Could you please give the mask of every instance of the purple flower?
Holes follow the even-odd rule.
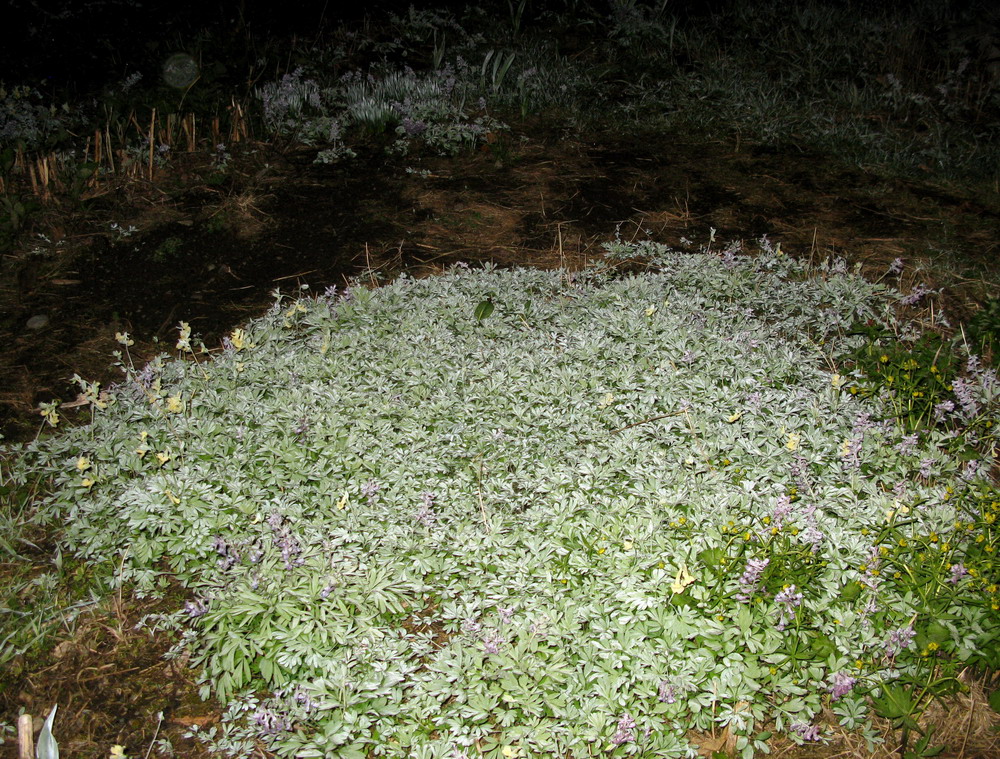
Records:
[[[239,561],[240,557],[239,551],[234,547],[229,545],[225,539],[220,536],[216,536],[212,542],[212,547],[219,554],[218,566],[220,570],[226,571]]]
[[[407,136],[412,137],[416,137],[422,134],[428,128],[425,121],[413,119],[405,115],[402,120],[402,127]]]
[[[903,272],[904,266],[904,261],[898,257],[893,260],[888,269],[888,274],[897,276]]]
[[[374,503],[377,499],[377,494],[380,489],[380,484],[373,479],[372,479],[361,485],[361,492],[363,496],[365,496],[370,504]]]
[[[797,592],[795,584],[786,587],[775,596],[775,603],[779,610],[780,614],[780,618],[776,628],[781,632],[785,628],[789,619],[794,619],[795,614],[795,610],[801,603],[803,599],[803,593]]]
[[[839,671],[833,674],[833,681],[830,687],[830,691],[833,699],[838,700],[852,690],[856,683],[856,678],[855,678],[843,671]]]
[[[973,384],[967,380],[960,378],[956,378],[953,382],[953,390],[962,408],[964,415],[968,418],[975,417],[979,410],[979,404],[974,395]]]
[[[786,495],[782,495],[777,499],[775,507],[772,513],[772,519],[774,526],[780,529],[783,525],[784,521],[794,509],[790,497]]]
[[[958,583],[961,579],[963,577],[969,574],[968,569],[961,563],[957,563],[950,566],[951,577],[949,578],[949,582],[954,585]]]
[[[935,404],[934,409],[934,415],[935,421],[940,422],[944,421],[946,417],[954,411],[955,405],[953,401],[949,400],[945,400],[945,401]]]
[[[909,294],[900,298],[899,302],[905,306],[913,306],[918,304],[925,296],[933,293],[934,291],[928,288],[922,283],[916,286]]]
[[[207,599],[194,599],[196,600],[184,602],[184,612],[191,618],[197,618],[207,613],[209,607]]]
[[[889,637],[885,644],[886,650],[886,655],[891,658],[895,657],[899,652],[906,649],[910,644],[915,636],[915,632],[912,626],[908,626],[899,628],[891,632]]]
[[[800,535],[801,542],[811,544],[811,550],[814,554],[818,552],[825,536],[823,532],[814,525],[809,525]]]
[[[801,455],[796,455],[790,467],[790,473],[800,493],[804,494],[810,491],[810,484],[807,477],[808,469],[808,462]]]
[[[909,435],[904,436],[897,445],[897,449],[899,453],[905,456],[912,455],[918,442],[918,433],[914,433]]]
[[[433,527],[436,521],[436,516],[433,510],[434,503],[436,495],[430,492],[425,492],[422,496],[422,503],[414,515],[414,519],[421,524],[428,528]]]
[[[795,723],[790,726],[792,731],[801,737],[803,741],[814,742],[820,740],[821,735],[819,726],[802,723]]]
[[[258,728],[258,732],[262,735],[274,735],[291,730],[291,724],[287,717],[278,714],[272,710],[265,707],[260,707],[253,715],[252,719]]]
[[[514,607],[499,607],[497,611],[503,624],[510,624],[513,618],[514,612]]]
[[[619,720],[617,724],[617,730],[611,740],[612,746],[618,746],[627,743],[631,743],[635,741],[635,735],[633,731],[637,726],[633,718],[626,712]]]
[[[752,595],[758,590],[759,583],[763,574],[769,563],[769,559],[750,559],[747,563],[744,572],[739,579],[740,591],[736,596],[737,600],[743,603],[747,603]]]
[[[975,460],[970,460],[967,463],[963,471],[960,476],[964,481],[971,482],[980,476],[983,467],[982,462]]]
[[[501,645],[506,641],[498,632],[494,632],[483,639],[483,646],[486,653],[492,655],[499,654]]]
[[[659,701],[664,702],[668,704],[672,704],[676,702],[676,696],[674,687],[666,680],[662,680],[659,685],[659,690],[658,695]]]
[[[876,425],[871,418],[871,414],[867,412],[862,412],[857,415],[853,424],[853,433],[862,433],[874,429]]]
[[[974,355],[970,355],[967,359],[966,367],[966,371],[970,374],[975,374],[979,372],[981,368],[980,364],[980,360],[978,356]]]
[[[301,439],[307,434],[311,427],[311,423],[308,417],[304,416],[299,418],[297,425],[294,430],[294,434]]]
[[[926,458],[921,460],[919,472],[918,473],[921,478],[925,479],[929,479],[932,473],[932,467],[935,461],[931,458]]]
[[[468,634],[478,634],[482,629],[482,624],[477,620],[472,618],[468,618],[462,621],[462,631]]]

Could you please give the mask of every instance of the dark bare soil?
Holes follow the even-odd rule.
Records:
[[[995,188],[968,189],[927,181],[888,179],[818,154],[784,153],[675,135],[592,135],[586,138],[553,133],[509,135],[483,151],[453,159],[434,157],[389,158],[376,147],[347,164],[315,166],[311,149],[277,151],[262,145],[237,157],[223,176],[193,156],[163,169],[153,182],[93,198],[85,208],[50,207],[0,269],[0,427],[8,440],[31,440],[40,430],[38,402],[75,399],[71,375],[114,382],[115,332],[128,331],[136,342],[131,354],[148,357],[172,346],[180,320],[188,321],[211,349],[229,330],[267,309],[274,290],[319,292],[363,274],[366,279],[406,270],[416,276],[429,275],[457,261],[491,261],[501,265],[578,266],[601,255],[601,245],[615,235],[679,245],[682,237],[703,244],[715,227],[717,240],[752,240],[766,234],[791,255],[819,260],[830,255],[844,256],[877,278],[897,256],[908,262],[900,287],[922,282],[943,288],[943,301],[953,324],[971,315],[985,296],[996,295],[1000,200]],[[205,755],[183,732],[217,723],[218,706],[198,700],[195,678],[182,661],[162,659],[174,641],[133,628],[145,614],[176,609],[184,600],[176,594],[156,604],[129,599],[128,592],[81,619],[39,660],[23,661],[0,677],[0,722],[14,723],[20,708],[40,717],[57,701],[64,756],[104,758],[113,744],[125,745],[129,756],[144,755],[155,737],[168,737],[180,757]],[[86,423],[85,407],[65,411],[68,424]],[[39,546],[38,564],[50,563],[52,547]],[[45,327],[29,329],[30,318],[47,316]],[[0,756],[15,756],[11,741],[0,744]],[[111,229],[112,223],[137,230],[126,237]]]

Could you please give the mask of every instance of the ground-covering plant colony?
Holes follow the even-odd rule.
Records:
[[[992,209],[1000,179],[1000,21],[977,6],[914,0],[906,9],[859,12],[849,3],[673,5],[629,0],[605,3],[518,1],[456,11],[413,8],[287,40],[172,23],[176,46],[122,44],[112,83],[63,102],[37,82],[0,82],[0,266],[0,337],[43,347],[76,316],[26,305],[112,300],[94,328],[115,348],[112,379],[73,375],[70,395],[28,387],[30,433],[0,446],[0,691],[0,738],[15,740],[15,710],[37,713],[47,669],[109,658],[81,670],[38,735],[38,755],[172,756],[445,758],[814,756],[821,750],[906,759],[997,748],[1000,605],[997,342],[1000,326]],[[792,196],[814,192],[820,156],[825,172],[874,186],[849,214],[882,216],[879,195],[913,191],[904,224],[933,226],[934,245],[862,222],[837,251],[770,229],[803,210]],[[165,652],[178,693],[136,738],[133,719],[73,742],[97,706],[79,692],[119,676],[155,682]],[[280,212],[267,205],[282,184],[342,193],[316,217],[317,234],[261,253],[248,242]],[[642,175],[654,158],[629,156],[597,178],[588,206],[565,161],[611,135],[622,145],[662,144],[689,176]],[[350,201],[366,171],[379,194],[400,199],[396,226],[381,217],[381,249],[330,208]],[[755,192],[766,197],[739,243],[713,227],[710,205]],[[268,291],[280,286],[250,320],[185,313],[235,291]],[[723,151],[754,179],[693,186]],[[137,293],[148,276],[168,296],[190,288],[192,297],[158,312]],[[795,154],[788,183],[776,182],[757,154]],[[336,265],[304,250],[326,234],[343,247]],[[168,207],[162,235],[130,210]],[[610,200],[624,171],[645,196]],[[491,205],[478,201],[476,182],[506,182]],[[71,4],[29,34],[90,10]],[[490,225],[520,232],[520,239],[474,237]],[[181,715],[197,694],[210,714]],[[228,233],[236,254],[213,259]]]
[[[456,267],[438,277],[289,298],[277,293],[273,309],[206,353],[182,323],[175,354],[133,368],[122,334],[125,380],[99,397],[93,423],[28,446],[9,474],[21,484],[44,477],[52,490],[39,506],[44,519],[60,524],[67,547],[144,593],[163,592],[173,577],[195,594],[180,610],[148,623],[183,629],[182,643],[202,670],[203,690],[229,704],[228,723],[204,737],[219,748],[247,752],[260,743],[281,756],[695,756],[689,732],[725,732],[730,748],[746,758],[766,751],[773,732],[804,742],[822,741],[836,723],[879,741],[868,720],[877,714],[919,734],[917,718],[930,697],[955,691],[966,668],[996,667],[1000,624],[996,526],[1000,495],[988,480],[1000,386],[973,354],[935,364],[932,352],[901,353],[919,337],[894,311],[903,295],[847,271],[841,260],[810,271],[763,239],[758,250],[673,251],[653,244],[612,243],[605,259],[580,272]],[[903,342],[869,340],[872,332],[899,333]],[[912,416],[913,399],[930,414]]]

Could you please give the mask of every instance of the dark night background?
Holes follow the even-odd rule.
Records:
[[[325,32],[345,22],[359,22],[367,16],[374,27],[391,12],[405,14],[409,7],[449,8],[456,12],[477,4],[442,0],[378,0],[374,2],[345,2],[341,0],[290,0],[286,2],[260,2],[253,0],[222,2],[131,0],[5,0],[0,6],[0,26],[5,36],[0,52],[0,81],[7,85],[25,84],[46,89],[54,95],[82,95],[177,52],[203,53],[203,64],[215,64],[220,75],[238,77],[254,52],[255,43],[294,35],[321,40]],[[525,17],[528,22],[549,8],[559,13],[571,9],[595,19],[609,14],[612,4],[606,0],[581,4],[569,0],[528,0]],[[718,0],[669,2],[664,11],[679,18],[695,16],[727,4]],[[989,11],[989,4],[980,0],[943,0],[942,6],[949,6],[953,14],[969,19]],[[830,4],[853,6],[859,14],[910,4],[906,2],[879,3],[831,0]],[[506,15],[507,5],[501,0],[496,7]]]

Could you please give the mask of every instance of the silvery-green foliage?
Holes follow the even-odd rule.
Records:
[[[856,455],[865,469],[846,467],[840,450],[862,416],[880,409],[838,390],[826,360],[853,345],[843,326],[855,320],[881,320],[884,290],[835,265],[814,273],[763,241],[753,256],[731,246],[684,254],[653,244],[610,244],[611,259],[645,259],[645,273],[618,276],[604,262],[582,272],[456,268],[444,275],[300,300],[281,299],[208,361],[159,361],[126,379],[90,427],[26,447],[21,466],[53,483],[39,516],[61,525],[66,545],[90,562],[111,564],[123,585],[156,593],[173,574],[194,596],[176,616],[194,631],[193,661],[203,667],[204,690],[231,703],[230,745],[260,741],[282,756],[445,756],[475,745],[491,756],[516,746],[526,754],[584,757],[615,747],[648,757],[692,755],[684,731],[730,723],[745,757],[762,748],[751,737],[771,719],[780,731],[807,722],[824,707],[830,676],[865,658],[871,683],[892,675],[880,630],[842,591],[874,549],[869,531],[899,499],[915,504],[913,519],[944,534],[956,516],[953,506],[914,471],[931,456],[944,477],[959,471],[926,440],[904,457],[893,425],[873,425]],[[781,576],[764,574],[750,584],[748,565],[766,561],[796,563],[801,596],[780,607]],[[914,613],[914,599],[884,589],[877,603],[902,626]],[[781,506],[786,530],[764,529]],[[857,724],[865,714],[845,705],[840,716]],[[819,651],[815,657],[790,658],[793,646]]]
[[[302,68],[297,68],[293,72],[283,75],[279,81],[267,83],[258,88],[256,94],[262,103],[265,125],[276,133],[295,134],[308,116],[315,115],[322,108],[319,85],[312,79],[304,79]]]
[[[44,147],[46,141],[52,139],[65,132],[71,121],[68,104],[61,107],[43,105],[41,92],[27,86],[13,87],[9,92],[0,84],[0,147],[12,146],[27,150],[33,150]]]

